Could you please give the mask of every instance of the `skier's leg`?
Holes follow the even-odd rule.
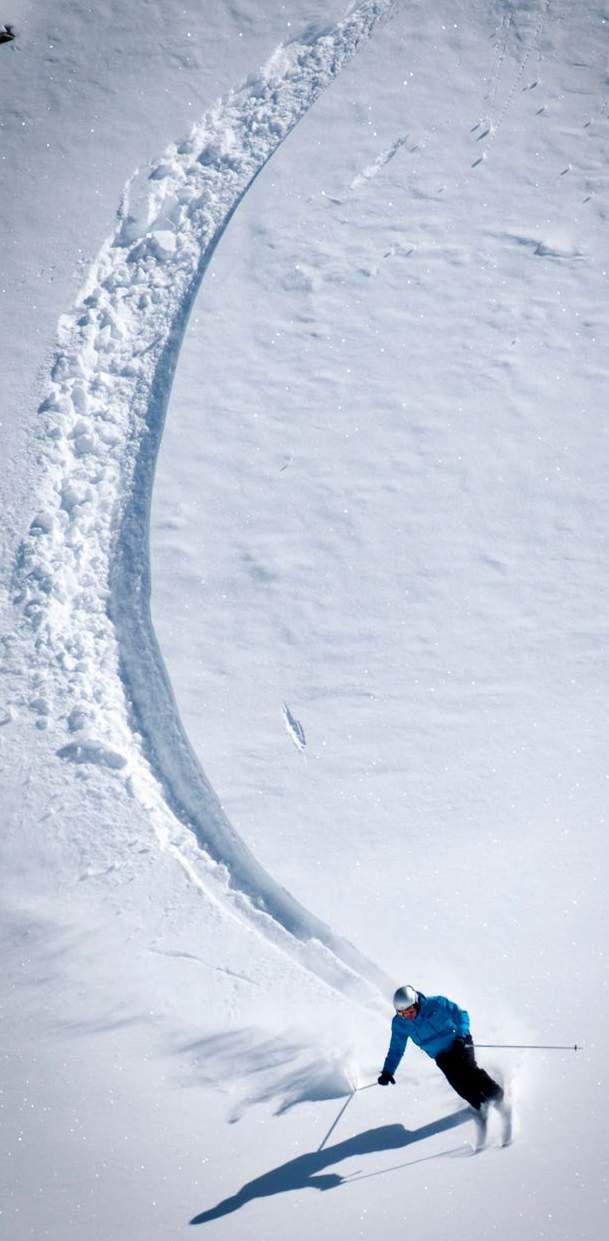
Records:
[[[470,1059],[466,1054],[466,1049],[461,1045],[456,1043],[436,1058],[436,1063],[454,1090],[471,1105],[474,1109],[479,1110],[482,1100],[478,1085],[472,1075]]]
[[[504,1096],[503,1088],[483,1069],[476,1065],[477,1078],[483,1103],[487,1103],[500,1104]]]
[[[451,1047],[436,1058],[436,1062],[454,1090],[478,1111],[484,1103],[500,1102],[503,1096],[502,1088],[486,1072],[477,1065],[473,1045],[456,1041]]]

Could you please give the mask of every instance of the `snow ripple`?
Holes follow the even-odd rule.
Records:
[[[63,724],[72,738],[57,751],[65,761],[109,767],[147,807],[160,839],[199,886],[221,892],[221,898],[332,985],[370,997],[369,984],[387,989],[388,981],[360,953],[302,907],[262,869],[231,826],[185,735],[150,617],[149,516],[155,464],[175,368],[190,310],[216,245],[248,188],[283,140],[394,5],[394,0],[366,0],[353,6],[336,27],[281,46],[260,73],[217,103],[182,143],[170,146],[157,163],[132,177],[125,190],[114,233],[103,246],[73,311],[60,320],[57,352],[47,393],[41,407],[39,509],[20,549],[15,575],[17,601],[34,635],[35,658],[31,660],[28,699],[40,729]]]

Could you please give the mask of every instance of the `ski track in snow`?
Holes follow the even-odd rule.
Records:
[[[408,141],[408,135],[404,135],[397,138],[387,149],[382,151],[372,163],[364,168],[352,181],[349,187],[351,191],[356,190],[379,174],[382,170],[395,156],[398,152]]]
[[[547,22],[551,16],[552,0],[536,0],[526,15],[530,24],[530,29],[525,25],[520,29],[514,7],[510,4],[501,16],[499,25],[495,33],[495,63],[488,78],[485,101],[490,114],[473,126],[471,132],[476,143],[488,139],[487,147],[491,145],[507,117],[518,89],[530,90],[537,86],[537,79],[523,88],[521,84],[530,58],[534,54],[541,60],[539,45]],[[502,104],[498,107],[499,89],[511,42],[515,47],[515,67]],[[485,150],[471,163],[474,168],[483,163],[488,156]],[[521,11],[517,17],[524,17]]]
[[[105,767],[110,778],[123,780],[148,811],[160,842],[208,896],[288,952],[327,983],[368,1003],[390,985],[374,965],[307,911],[263,870],[229,823],[185,735],[152,624],[150,610],[149,517],[154,471],[174,372],[192,304],[216,246],[239,203],[272,154],[382,19],[389,17],[396,0],[362,0],[336,26],[279,47],[260,73],[216,103],[180,144],[172,144],[155,164],[135,173],[125,189],[114,233],[104,244],[72,312],[59,321],[57,352],[47,392],[40,409],[38,510],[19,551],[15,571],[16,601],[25,621],[10,657],[28,664],[21,704],[34,709],[38,729],[65,728],[69,738],[57,751],[63,761]]]

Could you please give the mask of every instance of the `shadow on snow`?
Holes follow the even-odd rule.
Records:
[[[351,1157],[404,1148],[461,1125],[470,1119],[472,1114],[470,1108],[462,1108],[447,1116],[410,1131],[400,1124],[391,1124],[367,1130],[330,1147],[299,1156],[246,1183],[237,1194],[223,1200],[214,1207],[199,1214],[189,1222],[193,1225],[207,1223],[236,1211],[252,1200],[309,1187],[321,1190],[329,1190],[349,1182],[349,1178],[336,1173],[323,1173],[323,1169]]]

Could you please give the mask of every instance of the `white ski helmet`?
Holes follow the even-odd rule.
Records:
[[[393,997],[393,1004],[396,1012],[409,1008],[418,1003],[418,993],[411,985],[407,984],[397,989]]]

